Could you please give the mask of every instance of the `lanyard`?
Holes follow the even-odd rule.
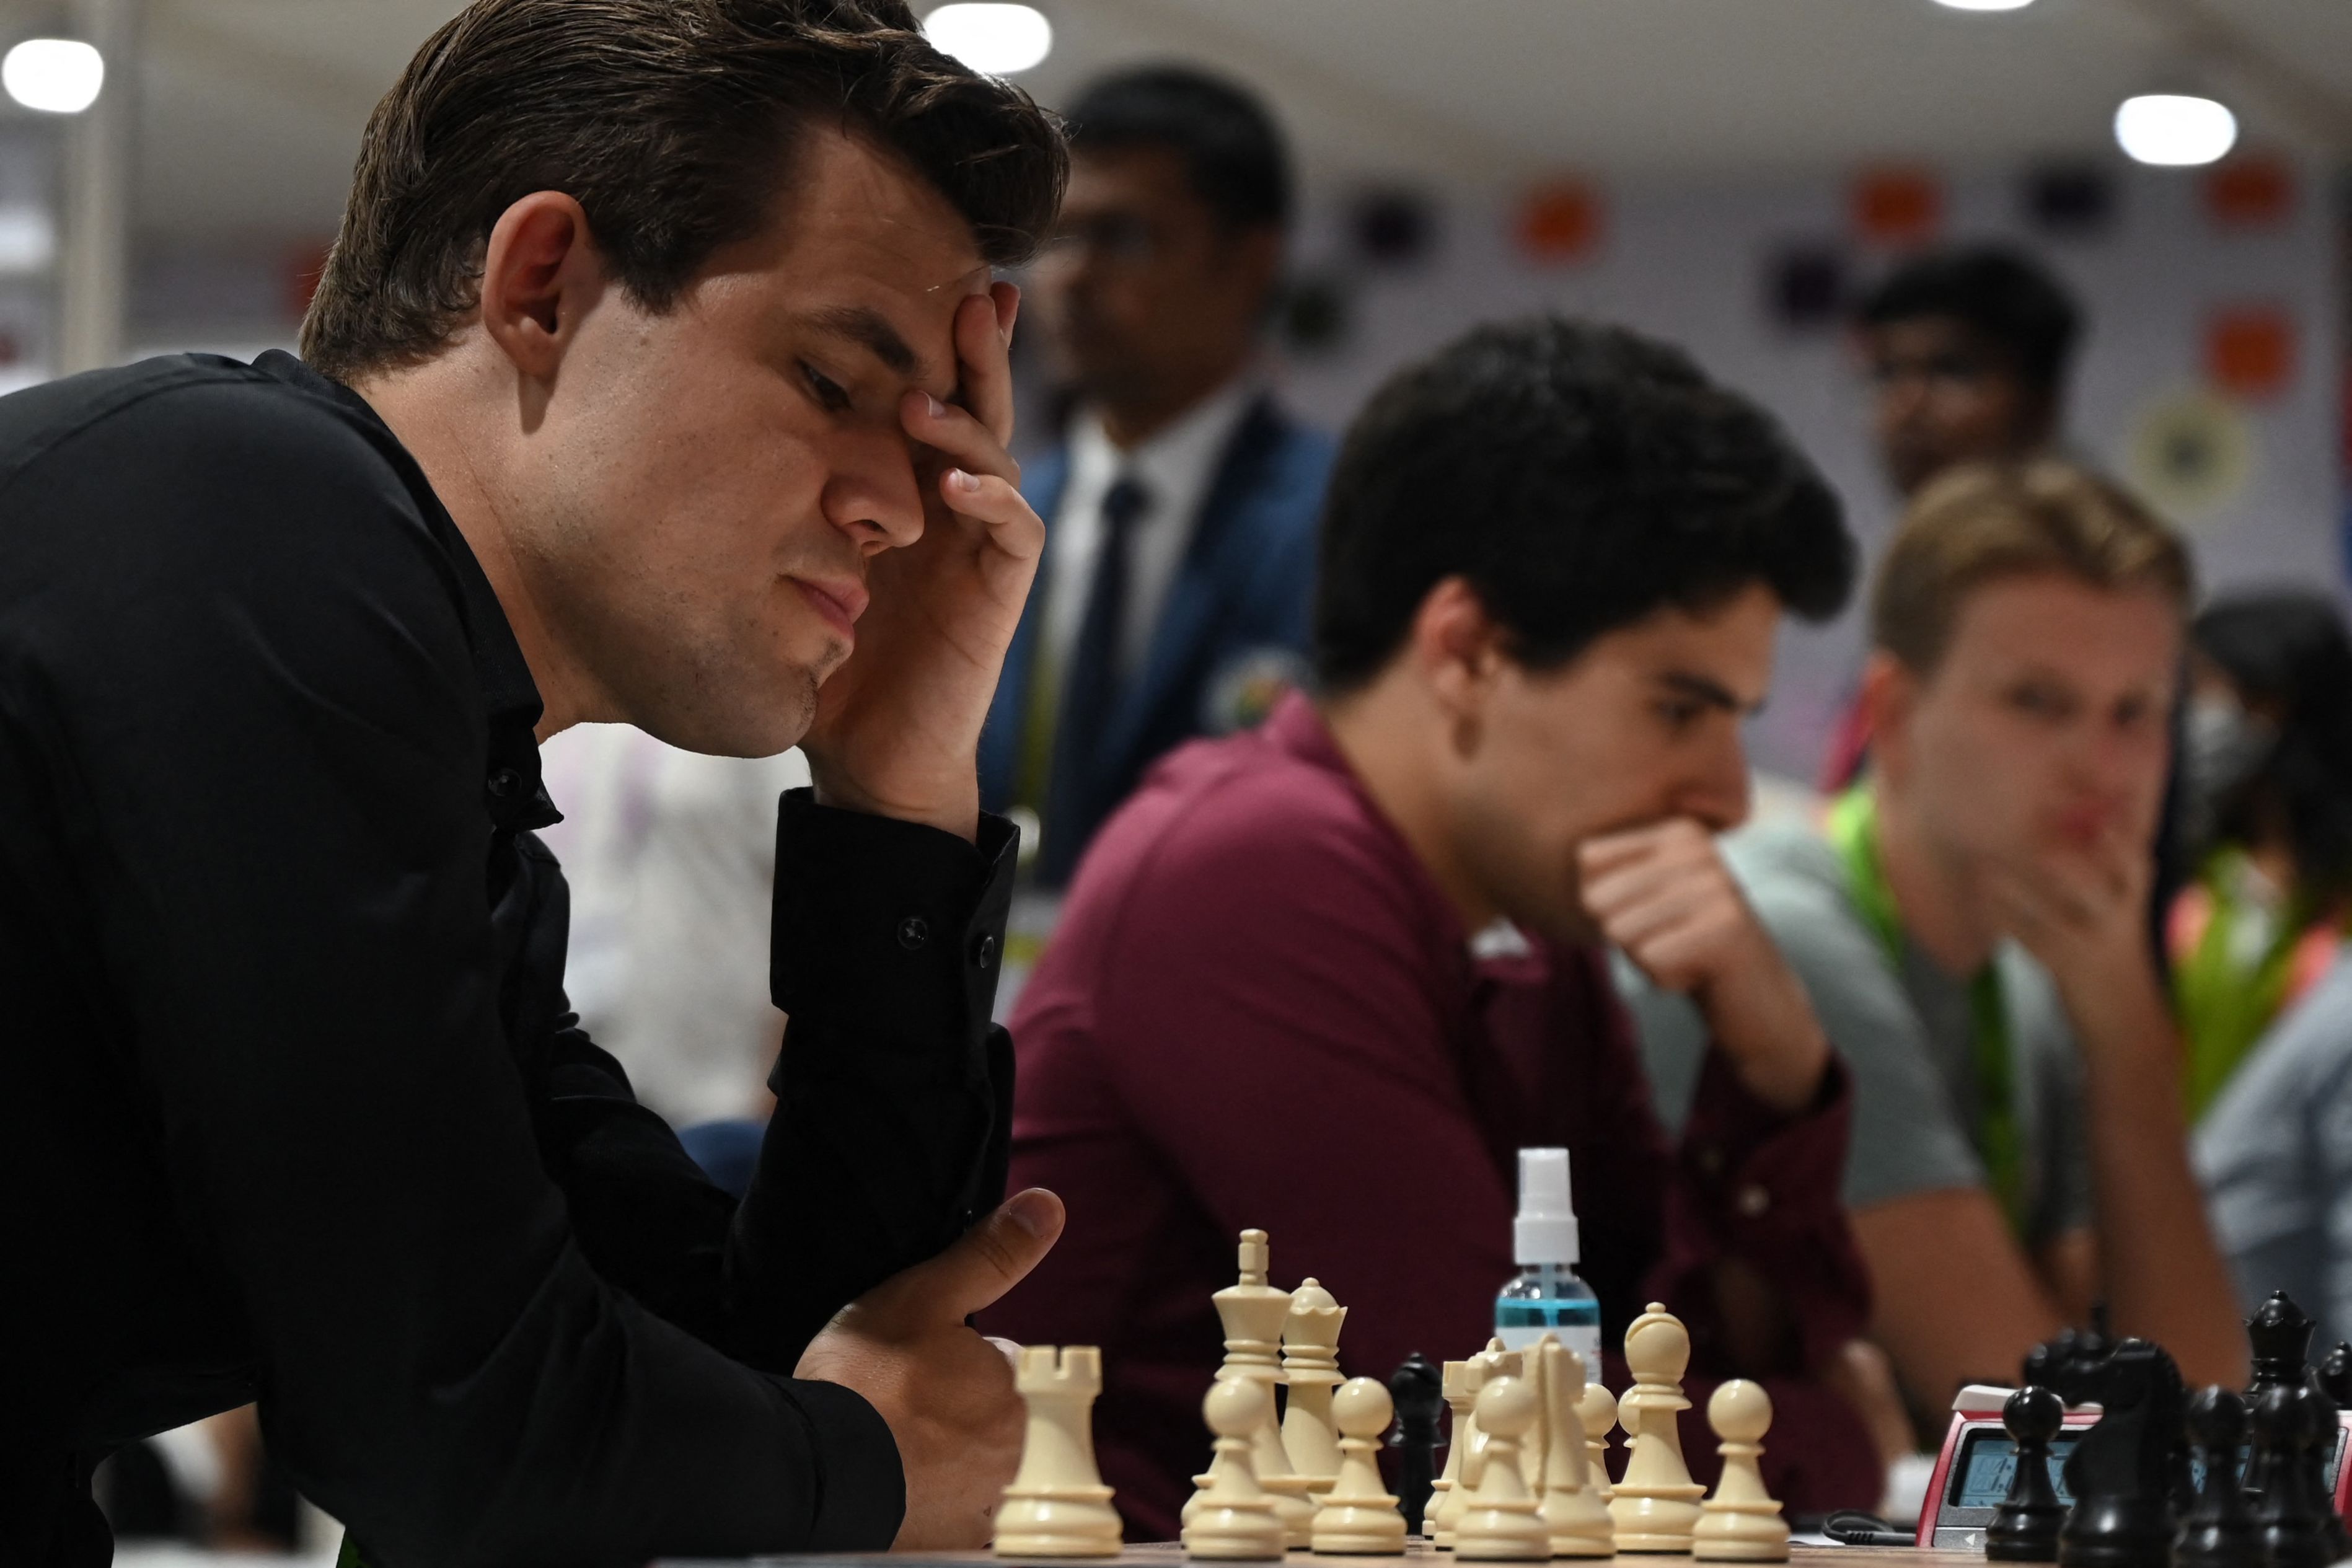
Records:
[[[2325,971],[2342,938],[2342,921],[2318,916],[2298,899],[2289,900],[2268,941],[2249,963],[2240,928],[2252,913],[2241,890],[2248,868],[2242,852],[2226,846],[2208,859],[2195,886],[2180,898],[2169,924],[2174,1001],[2186,1043],[2184,1089],[2191,1120],[2201,1116],[2274,1020]]]
[[[2014,1231],[2022,1236],[2024,1203],[2022,1165],[2010,1022],[1996,963],[1988,960],[1969,982],[1972,1060],[1978,1092],[1978,1122],[1974,1142],[1985,1163],[1995,1193]],[[1829,838],[1842,860],[1853,902],[1879,942],[1891,973],[1900,981],[1905,939],[1901,920],[1880,859],[1874,800],[1866,784],[1858,784],[1833,801],[1827,822]]]

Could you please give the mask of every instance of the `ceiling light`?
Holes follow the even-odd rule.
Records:
[[[78,113],[89,108],[99,97],[104,79],[104,61],[99,50],[86,42],[60,38],[30,38],[16,44],[0,61],[0,85],[16,102],[28,109],[57,113]]]
[[[2033,0],[1937,0],[1948,8],[1970,11],[1994,12],[2019,9],[2032,4]]]
[[[922,29],[934,47],[974,70],[995,75],[1010,75],[1033,68],[1045,58],[1052,47],[1052,27],[1046,16],[1030,5],[994,3],[958,3],[940,5],[926,17]]]
[[[2165,166],[2189,166],[2211,163],[2225,155],[2237,141],[2238,124],[2231,110],[2219,101],[2200,96],[2165,93],[2138,95],[2124,100],[2115,116],[2115,135],[2124,153],[2139,163]]]

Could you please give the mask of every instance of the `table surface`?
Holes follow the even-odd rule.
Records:
[[[1005,1564],[1027,1564],[1034,1568],[1086,1568],[1087,1564],[1123,1564],[1132,1568],[1168,1568],[1189,1561],[1178,1542],[1129,1544],[1117,1558],[997,1558],[984,1552],[929,1552],[775,1556],[740,1561],[737,1568],[748,1568],[751,1563],[817,1568],[829,1564],[926,1563],[940,1568],[1002,1568]],[[1953,1568],[1986,1561],[1979,1552],[1880,1547],[1799,1545],[1791,1547],[1791,1568]],[[1398,1564],[1452,1558],[1416,1540],[1403,1557],[1320,1556],[1306,1552],[1292,1552],[1286,1560],[1297,1568],[1398,1568]],[[1614,1561],[1630,1568],[1656,1563],[1661,1568],[1692,1561],[1674,1554],[1623,1554]],[[711,1560],[699,1560],[695,1568],[719,1568]],[[669,1568],[688,1568],[687,1560],[678,1560]]]

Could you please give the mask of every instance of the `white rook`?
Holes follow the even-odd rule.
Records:
[[[997,1513],[993,1545],[999,1556],[1115,1557],[1121,1552],[1122,1523],[1111,1503],[1112,1489],[1101,1482],[1091,1438],[1091,1408],[1102,1387],[1099,1348],[1031,1346],[1021,1351],[1015,1384],[1027,1405],[1027,1422],[1020,1467]]]

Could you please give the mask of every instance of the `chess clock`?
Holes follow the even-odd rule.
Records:
[[[1922,1505],[1916,1542],[1918,1547],[1982,1552],[1987,1529],[2008,1491],[2017,1460],[2016,1446],[2004,1428],[2001,1412],[2012,1389],[1971,1384],[1962,1389],[1954,1401],[1950,1421]],[[2101,1413],[2096,1405],[2068,1407],[2059,1434],[2052,1441],[2049,1459],[2053,1485],[2061,1502],[2072,1502],[2063,1475],[2063,1463],[2085,1431],[2097,1421]],[[2347,1441],[2352,1439],[2352,1412],[2340,1411],[2326,1471],[2330,1492],[2339,1513],[2352,1501],[2352,1467],[2345,1463]]]

